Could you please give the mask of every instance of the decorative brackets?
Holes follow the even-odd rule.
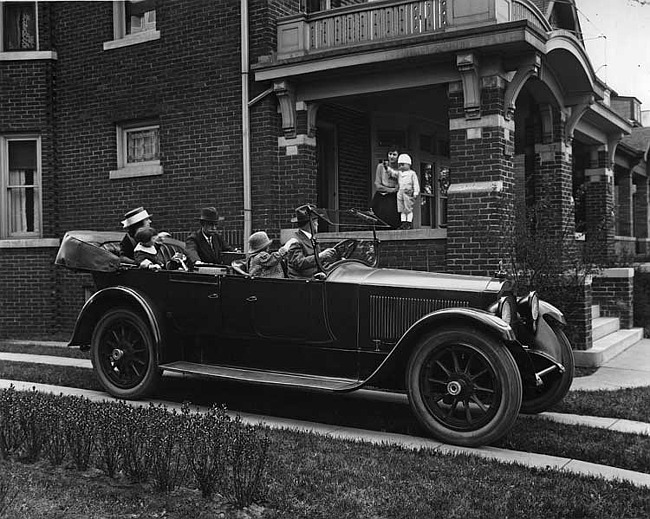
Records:
[[[317,114],[320,103],[316,102],[306,102],[307,110],[307,127],[308,137],[315,137],[316,133],[316,122]]]
[[[273,88],[279,103],[282,120],[282,128],[285,137],[296,137],[296,98],[294,86],[287,80],[274,81]]]
[[[457,67],[460,73],[463,86],[465,119],[479,119],[481,116],[480,106],[481,108],[481,92],[478,61],[476,57],[473,53],[457,54]]]
[[[623,137],[623,132],[608,135],[607,152],[607,168],[613,169],[615,161],[615,152],[619,143]]]
[[[514,116],[516,99],[527,80],[531,77],[539,77],[542,64],[541,54],[535,53],[518,66],[515,74],[506,89],[504,96],[504,117],[509,120]]]
[[[595,101],[594,95],[587,95],[580,102],[572,107],[571,113],[566,122],[565,131],[565,136],[566,142],[570,144],[572,142],[575,129],[582,116],[586,111]]]

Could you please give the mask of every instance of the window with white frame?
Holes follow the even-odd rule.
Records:
[[[0,198],[0,206],[3,210],[0,216],[0,238],[29,238],[40,237],[42,232],[41,211],[41,178],[40,139],[36,137],[0,137],[0,184],[2,191]]]
[[[162,173],[162,168],[160,164],[160,154],[159,125],[153,124],[140,123],[136,124],[117,125],[117,160],[118,170],[111,171],[110,178],[123,178],[128,177],[158,175]]]
[[[159,38],[159,32],[156,27],[156,13],[154,0],[122,0],[113,2],[114,34],[114,41],[104,43],[104,50],[145,42]]]
[[[17,52],[34,51],[38,50],[37,25],[37,13],[36,2],[16,2],[8,1],[6,2],[0,2],[1,7],[0,12],[2,32],[2,37],[0,50],[4,52]]]

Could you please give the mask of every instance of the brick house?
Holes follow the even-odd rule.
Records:
[[[216,205],[225,217],[225,234],[239,246],[253,230],[264,229],[279,241],[288,232],[293,208],[308,201],[331,209],[367,208],[372,195],[375,168],[393,142],[412,156],[424,190],[411,230],[381,231],[383,265],[471,274],[492,274],[502,260],[517,208],[543,199],[551,208],[546,225],[559,241],[580,235],[613,258],[623,248],[636,254],[648,252],[647,134],[640,124],[640,105],[634,97],[620,97],[597,77],[586,53],[573,1],[517,0],[186,0],[181,2],[145,0],[128,2],[1,2],[0,102],[0,337],[66,337],[93,282],[88,277],[52,268],[61,235],[72,228],[118,229],[122,214],[141,204],[154,214],[154,225],[181,236],[194,227],[201,206]],[[585,331],[577,347],[586,351],[592,346],[590,306],[594,295],[590,287],[583,298],[584,314],[579,323]],[[323,238],[335,239],[346,235],[330,228]],[[623,209],[610,219],[614,204]]]

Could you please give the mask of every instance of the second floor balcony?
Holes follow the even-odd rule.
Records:
[[[531,26],[542,32],[549,32],[552,28],[540,10],[529,0],[387,0],[375,2],[368,2],[309,14],[302,13],[280,19],[277,24],[278,42],[276,59],[280,60],[305,56],[315,56],[326,52],[352,50],[357,47],[375,44],[398,44],[404,40],[434,34],[521,20],[527,20]]]

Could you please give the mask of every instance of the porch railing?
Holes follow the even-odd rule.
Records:
[[[550,25],[538,8],[529,0],[387,0],[378,2],[368,2],[310,14],[302,13],[278,20],[278,58],[282,59],[367,43],[379,42],[431,33],[443,32],[450,29],[492,24],[518,20],[527,20],[535,27],[543,31],[551,31]]]
[[[446,0],[431,0],[409,1],[401,0],[379,5],[371,3],[356,8],[327,12],[327,11],[310,16],[308,24],[309,30],[309,50],[321,50],[367,42],[380,41],[397,37],[404,37],[440,31],[446,23]]]

